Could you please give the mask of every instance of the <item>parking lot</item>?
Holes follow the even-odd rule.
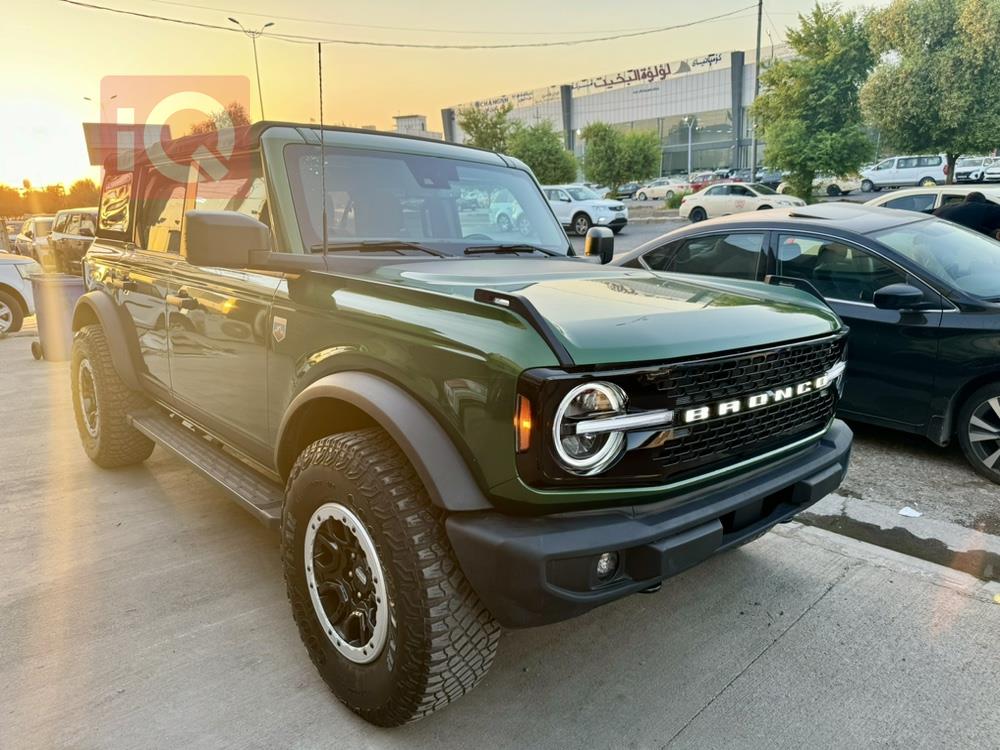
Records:
[[[0,443],[5,469],[0,478],[0,566],[9,573],[0,600],[0,747],[349,747],[626,747],[812,746],[985,747],[1000,735],[1000,661],[996,657],[1000,587],[813,528],[792,525],[669,581],[657,595],[632,597],[562,625],[506,634],[492,672],[480,687],[447,710],[399,731],[374,730],[338,704],[319,679],[299,641],[285,598],[275,537],[229,501],[221,490],[160,447],[144,465],[117,471],[100,471],[81,452],[68,403],[68,366],[32,361],[28,335],[0,339],[0,396],[7,407]],[[882,437],[861,435],[849,487],[862,487],[881,464]],[[937,474],[951,464],[946,453],[938,462],[926,451],[923,476]]]

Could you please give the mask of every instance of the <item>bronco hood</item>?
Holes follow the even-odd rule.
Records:
[[[834,332],[841,327],[837,316],[817,299],[796,290],[745,282],[728,282],[700,277],[654,274],[644,270],[591,265],[576,261],[517,258],[443,261],[384,266],[378,276],[392,276],[394,282],[458,296],[473,297],[477,288],[521,296],[535,307],[579,366],[649,361],[704,355],[728,350],[762,346]]]

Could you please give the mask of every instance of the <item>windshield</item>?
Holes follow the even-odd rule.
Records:
[[[574,200],[579,201],[600,199],[598,193],[587,187],[571,187],[566,189]]]
[[[974,296],[990,300],[1000,299],[1000,243],[974,231],[937,219],[928,219],[872,233],[870,236],[914,262],[941,281]]]
[[[982,166],[984,162],[984,158],[962,158],[957,161],[956,166],[959,167],[971,167]]]
[[[749,185],[749,187],[759,194],[764,195],[776,195],[777,193],[772,189],[762,184],[754,183]]]
[[[362,242],[397,240],[418,247],[386,249],[384,253],[420,253],[419,245],[449,255],[462,255],[468,247],[502,243],[529,244],[565,256],[569,250],[566,237],[530,175],[522,170],[447,158],[379,151],[330,147],[325,148],[328,245],[360,246]],[[284,156],[304,252],[322,251],[322,185],[319,146],[297,144],[286,147]]]

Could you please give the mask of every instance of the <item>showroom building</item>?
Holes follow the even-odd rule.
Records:
[[[747,109],[754,99],[754,50],[709,54],[689,59],[643,67],[462,104],[442,110],[442,121],[445,141],[464,142],[464,135],[458,123],[458,112],[469,107],[492,108],[512,104],[511,118],[529,125],[548,120],[562,133],[567,147],[580,156],[586,148],[580,133],[589,123],[602,122],[624,129],[649,130],[658,133],[662,147],[662,174],[686,173],[690,148],[692,170],[749,167],[752,135]],[[791,54],[785,45],[762,49],[762,60],[766,62]],[[762,163],[763,145],[758,143],[758,163]]]

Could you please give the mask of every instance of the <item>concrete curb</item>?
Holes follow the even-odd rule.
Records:
[[[638,217],[629,219],[629,224],[663,223],[670,222],[679,221],[678,215],[674,214],[673,215]]]
[[[877,503],[832,494],[795,517],[798,521],[973,575],[986,581],[1000,581],[1000,537],[975,530],[953,523],[925,517],[915,518],[900,516],[896,509]]]

